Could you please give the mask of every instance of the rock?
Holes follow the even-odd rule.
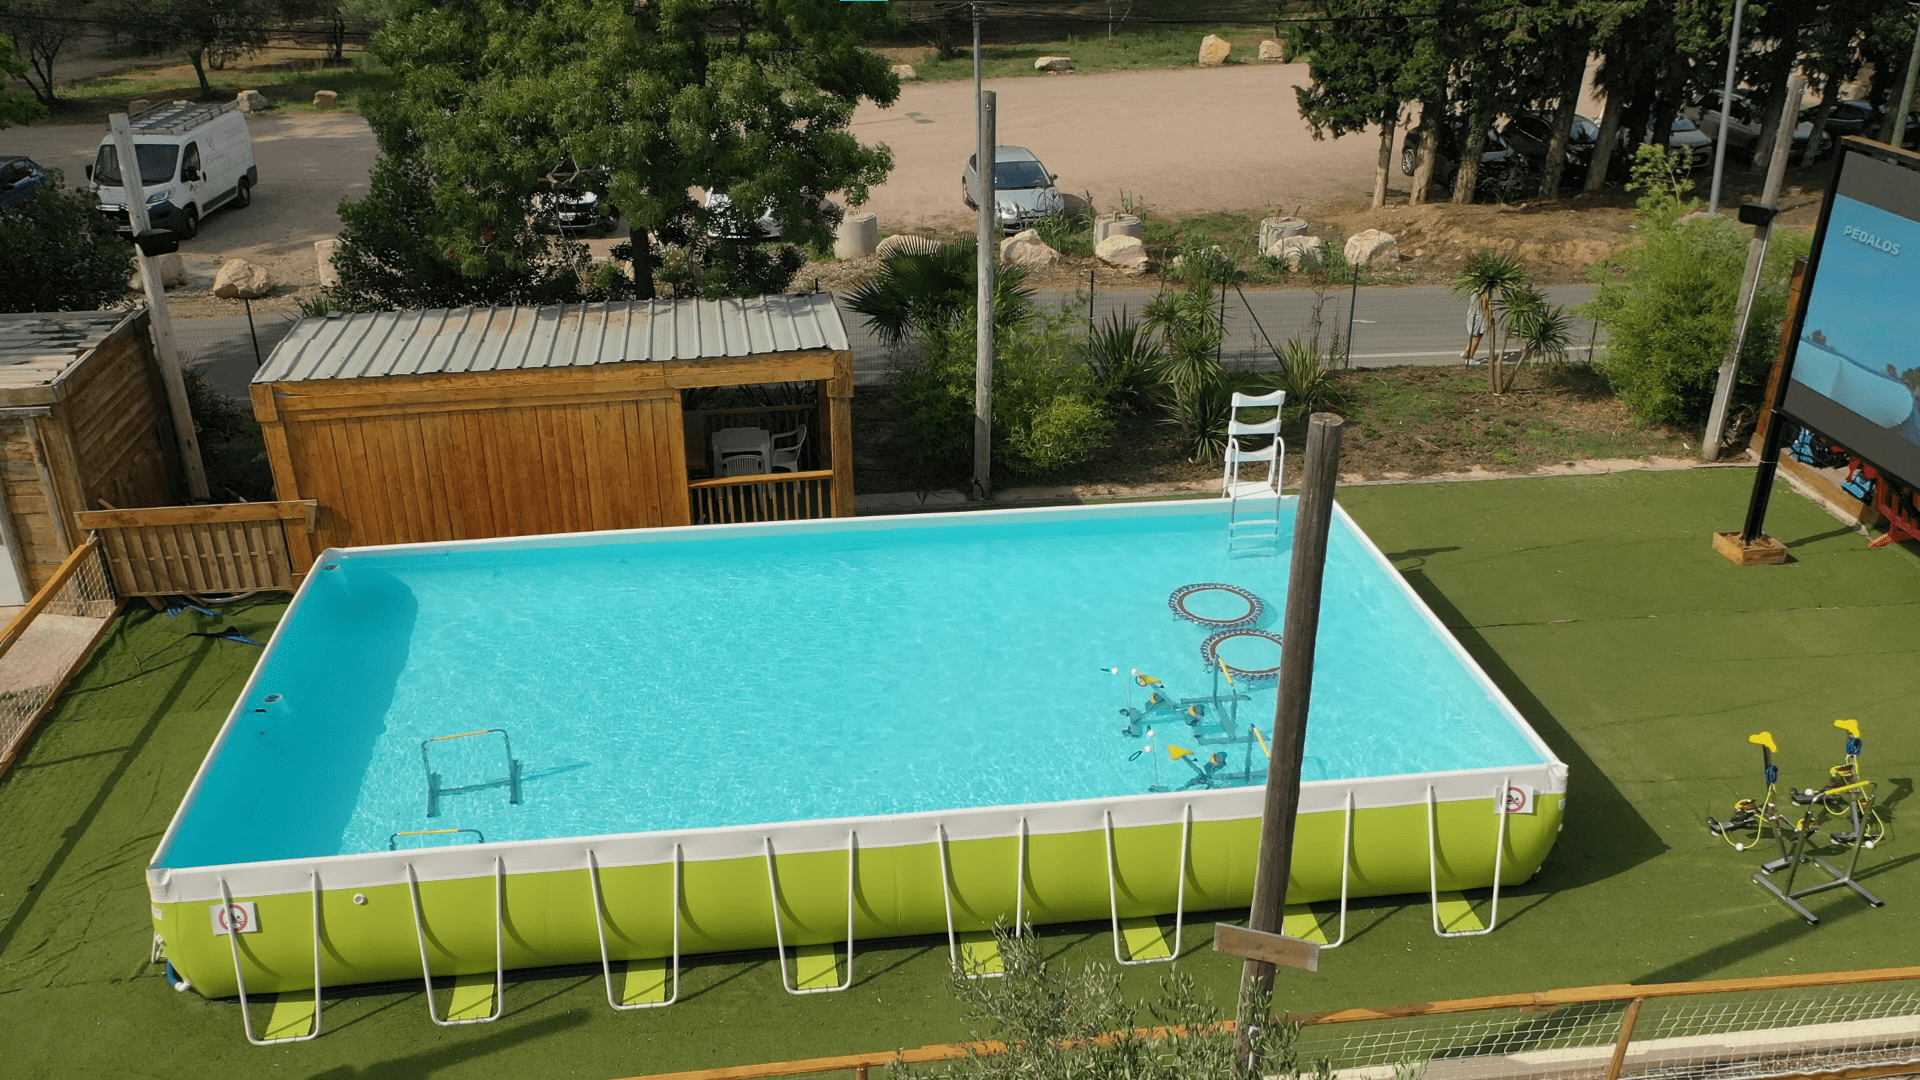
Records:
[[[235,258],[224,263],[216,275],[213,292],[216,297],[250,299],[264,297],[270,290],[273,284],[264,269],[243,259]]]
[[[1258,59],[1265,61],[1284,61],[1285,57],[1284,46],[1281,42],[1267,38],[1260,43],[1258,55]]]
[[[1376,229],[1369,229],[1349,237],[1343,249],[1345,261],[1351,266],[1369,266],[1377,263],[1390,265],[1397,262],[1399,257],[1398,241],[1392,235]]]
[[[1198,61],[1199,66],[1221,66],[1226,62],[1231,52],[1231,43],[1216,35],[1210,34],[1203,39],[1200,47]]]
[[[266,96],[256,89],[246,89],[238,92],[236,99],[241,110],[247,112],[256,112],[266,110],[272,106]]]
[[[1060,253],[1041,240],[1036,230],[1028,229],[1002,240],[998,250],[1001,262],[1028,267],[1040,267],[1049,266],[1059,261]]]
[[[333,261],[335,255],[342,246],[342,241],[335,239],[315,241],[314,246],[317,265],[318,283],[323,287],[334,287],[339,285],[339,276]]]
[[[940,249],[940,243],[922,236],[907,234],[886,237],[877,244],[875,253],[884,259],[896,254],[930,254]]]
[[[1139,273],[1145,270],[1148,262],[1142,240],[1138,237],[1121,234],[1114,234],[1099,242],[1095,248],[1095,255],[1101,261],[1129,273]]]
[[[1265,217],[1261,222],[1258,243],[1259,250],[1267,252],[1280,240],[1288,237],[1305,235],[1308,230],[1308,223],[1298,217],[1284,216]]]
[[[316,107],[328,108],[335,107],[338,103],[338,92],[331,90],[320,90],[315,92],[312,103]]]
[[[916,81],[920,78],[912,65],[906,64],[897,64],[892,66],[892,73],[901,81]]]
[[[873,254],[879,245],[879,233],[876,215],[868,213],[846,215],[836,230],[836,237],[833,250],[836,258],[849,259]]]
[[[1135,215],[1125,214],[1108,214],[1097,216],[1094,225],[1094,238],[1097,243],[1112,236],[1129,236],[1138,238],[1143,235],[1142,219]]]
[[[127,110],[130,116],[135,115],[151,107],[152,103],[150,99],[136,98],[129,101],[127,106]]]
[[[1281,238],[1266,250],[1266,254],[1284,261],[1289,271],[1317,269],[1324,264],[1324,242],[1321,237],[1296,235]]]
[[[1044,56],[1036,58],[1034,62],[1035,71],[1054,72],[1066,72],[1074,70],[1071,58],[1064,56]]]
[[[161,281],[163,289],[171,289],[187,285],[191,281],[178,252],[160,256],[156,259],[158,275]],[[143,288],[142,278],[137,268],[129,282],[130,288],[137,290]]]

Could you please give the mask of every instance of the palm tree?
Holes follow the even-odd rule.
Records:
[[[972,241],[944,245],[926,254],[894,254],[885,261],[879,274],[846,296],[847,307],[863,317],[888,348],[897,348],[912,336],[921,335],[970,309],[977,297],[975,247]],[[1019,324],[1033,313],[1033,291],[1025,286],[1026,268],[1014,265],[1002,265],[995,274],[995,324],[999,329]]]
[[[1211,283],[1199,280],[1181,292],[1160,294],[1143,309],[1142,324],[1158,335],[1160,346],[1160,377],[1171,396],[1171,422],[1179,428],[1183,443],[1190,447],[1196,460],[1209,461],[1224,439],[1226,414],[1231,392],[1224,389],[1227,381],[1217,357],[1223,334],[1223,324],[1214,304]]]
[[[1491,353],[1488,365],[1490,391],[1497,395],[1504,393],[1510,383],[1502,378],[1503,354],[1501,349],[1490,347],[1500,339],[1495,309],[1496,297],[1503,302],[1520,291],[1531,287],[1530,279],[1519,259],[1507,254],[1489,250],[1480,250],[1470,256],[1465,267],[1452,284],[1454,294],[1474,298],[1480,306]]]
[[[1504,295],[1499,306],[1503,327],[1502,352],[1508,340],[1517,338],[1522,346],[1519,356],[1510,371],[1504,372],[1495,394],[1502,394],[1511,389],[1520,370],[1528,360],[1534,357],[1557,361],[1564,357],[1571,341],[1571,326],[1563,307],[1550,304],[1545,295],[1534,286],[1525,285]]]

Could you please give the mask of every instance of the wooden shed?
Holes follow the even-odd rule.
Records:
[[[733,521],[852,515],[852,362],[845,329],[829,293],[734,300],[663,300],[546,307],[501,307],[343,315],[304,319],[276,348],[253,380],[252,393],[281,500],[317,499],[320,511],[311,549]],[[756,440],[796,451],[714,461],[713,451]],[[294,551],[297,565],[313,553]]]
[[[0,604],[21,604],[47,581],[84,535],[74,515],[103,507],[145,507],[171,504],[185,493],[167,400],[151,342],[145,308],[131,310],[40,314],[0,314],[0,547]]]

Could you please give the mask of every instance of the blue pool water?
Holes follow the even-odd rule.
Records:
[[[1184,784],[1195,769],[1169,757],[1169,745],[1225,757],[1214,784],[1264,783],[1264,758],[1246,728],[1272,725],[1274,682],[1249,683],[1232,732],[1224,706],[1210,705],[1197,731],[1168,713],[1152,717],[1153,735],[1122,735],[1131,679],[1106,669],[1140,669],[1187,698],[1216,692],[1199,650],[1211,631],[1174,615],[1168,594],[1190,582],[1231,582],[1266,600],[1260,627],[1280,631],[1288,570],[1284,532],[1278,557],[1229,556],[1220,507],[995,515],[881,528],[814,527],[788,532],[693,531],[583,544],[454,547],[338,556],[297,605],[162,865],[180,866],[383,851],[399,831],[466,828],[492,842],[1111,797]],[[1331,540],[1304,778],[1337,779],[1542,762],[1543,757],[1341,518]],[[506,728],[520,766],[520,804],[510,803],[505,747],[494,734],[433,743],[423,763],[421,741],[486,728]],[[1230,665],[1255,669],[1277,664],[1277,646],[1248,637],[1222,650]],[[1218,592],[1194,597],[1192,608],[1229,617],[1245,603]],[[429,766],[443,791],[435,816],[428,817]]]

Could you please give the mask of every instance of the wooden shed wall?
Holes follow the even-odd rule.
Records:
[[[0,465],[0,482],[4,487],[7,509],[12,519],[15,537],[21,548],[20,557],[26,591],[30,593],[49,580],[69,552],[70,546],[59,529],[47,496],[47,487],[28,426],[45,423],[43,419],[22,416],[0,419],[0,453],[5,459]]]

